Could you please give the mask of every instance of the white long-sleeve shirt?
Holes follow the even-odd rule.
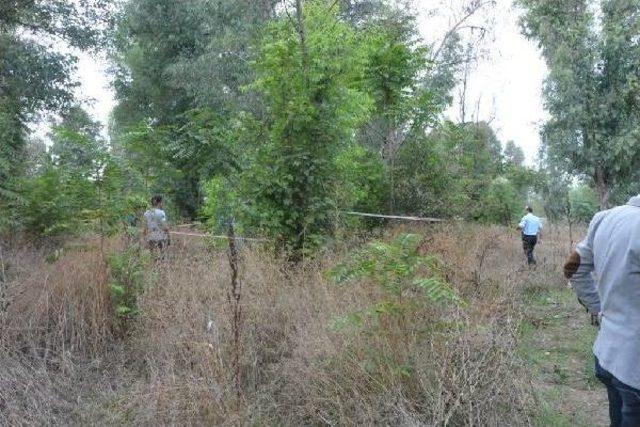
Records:
[[[521,220],[518,226],[522,231],[523,234],[529,236],[537,236],[543,228],[541,220],[536,216],[531,213],[527,213]]]
[[[571,279],[571,283],[580,300],[587,305],[592,313],[600,312],[602,317],[600,330],[594,345],[594,353],[603,368],[610,372],[620,381],[634,388],[640,389],[640,197],[632,197],[628,204],[597,213],[590,223],[587,237],[577,245],[576,250],[580,257],[580,265]]]

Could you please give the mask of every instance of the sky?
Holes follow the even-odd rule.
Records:
[[[523,148],[528,164],[534,165],[537,159],[540,142],[539,129],[548,117],[543,107],[542,94],[542,86],[547,73],[547,68],[540,51],[534,42],[526,39],[521,33],[518,21],[521,12],[512,5],[512,0],[497,0],[494,5],[486,7],[479,15],[466,23],[473,25],[485,25],[489,21],[491,29],[482,46],[484,52],[477,65],[469,74],[466,97],[467,121],[471,116],[480,120],[489,121],[504,145],[510,139]],[[455,11],[470,0],[417,0],[416,5],[419,18],[418,23],[424,39],[430,41],[435,37],[439,37],[460,18],[461,13]],[[455,98],[452,107],[445,113],[450,119],[460,120],[459,95]],[[438,9],[438,15],[449,15],[434,21],[429,11],[434,8]],[[445,13],[448,8],[454,12]]]
[[[535,43],[526,39],[521,33],[518,24],[519,11],[512,6],[511,0],[497,0],[494,5],[486,7],[482,13],[468,22],[472,24],[490,22],[492,30],[483,45],[484,54],[469,74],[467,93],[467,116],[489,121],[503,143],[512,140],[524,150],[527,164],[532,165],[536,163],[540,141],[539,134],[540,126],[546,119],[541,96],[543,81],[547,73],[546,66]],[[106,60],[79,53],[78,79],[81,83],[77,94],[84,99],[91,100],[88,109],[95,118],[105,125],[109,122],[109,115],[115,104],[113,92],[109,86],[108,65]],[[445,33],[457,19],[461,4],[470,0],[414,0],[414,8],[418,14],[418,25],[425,42],[435,41]],[[445,115],[452,120],[460,120],[459,96]],[[436,18],[433,13],[434,9],[438,11]]]

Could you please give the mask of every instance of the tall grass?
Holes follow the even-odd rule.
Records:
[[[9,283],[7,287],[7,306],[2,319],[3,338],[5,342],[52,362],[58,360],[66,354],[88,357],[96,357],[104,352],[112,337],[112,320],[110,302],[107,288],[108,276],[107,266],[99,252],[91,250],[72,253],[63,257],[54,264],[48,264],[43,261],[35,261],[25,273],[17,276],[14,283]]]
[[[564,230],[551,230],[538,250],[539,268],[527,269],[518,235],[504,228],[459,225],[410,229],[426,236],[420,251],[439,255],[446,262],[445,277],[468,303],[463,307],[426,305],[401,323],[388,322],[383,328],[334,328],[335,319],[368,307],[381,297],[379,287],[365,279],[345,288],[325,280],[325,272],[344,259],[354,247],[345,245],[294,268],[254,246],[240,250],[243,326],[238,345],[234,344],[233,309],[226,300],[231,274],[225,251],[208,248],[203,241],[186,238],[173,243],[165,263],[150,265],[143,293],[138,298],[139,313],[125,336],[114,333],[114,316],[108,291],[109,269],[95,247],[66,253],[54,264],[47,264],[36,250],[5,251],[10,276],[7,286],[9,305],[1,319],[0,372],[0,424],[57,422],[71,424],[201,425],[205,424],[348,425],[376,424],[427,425],[529,425],[534,404],[529,373],[517,355],[518,329],[522,315],[521,292],[536,287],[563,286],[559,266],[568,246]],[[238,355],[241,396],[236,395],[234,354]],[[389,230],[387,238],[408,230],[397,228]],[[120,243],[112,241],[107,250],[118,251]]]

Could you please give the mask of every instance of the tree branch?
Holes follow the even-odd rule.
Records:
[[[481,9],[488,5],[492,5],[495,4],[495,0],[486,0],[475,5],[459,20],[449,29],[443,38],[439,46],[435,52],[432,56],[433,60],[437,59],[440,55],[449,38],[462,28],[466,28],[464,27],[462,26]],[[475,26],[469,25],[467,28],[476,28]]]

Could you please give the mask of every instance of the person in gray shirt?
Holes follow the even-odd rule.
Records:
[[[564,271],[580,301],[590,313],[594,323],[599,323],[600,329],[593,348],[596,376],[606,385],[609,401],[609,413],[612,426],[640,426],[640,196],[631,198],[628,204],[597,213],[591,221],[586,239],[580,242],[565,264]]]
[[[151,200],[151,208],[147,210],[144,214],[145,225],[143,233],[149,247],[152,251],[157,249],[162,252],[168,245],[170,241],[169,234],[170,230],[165,211],[163,210],[162,197],[160,196],[154,196]]]

